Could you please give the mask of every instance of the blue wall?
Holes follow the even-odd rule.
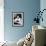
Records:
[[[25,36],[30,30],[31,32],[32,25],[32,21],[35,16],[36,16],[35,12],[39,11],[37,10],[40,9],[40,0],[4,0],[4,24],[5,28],[4,26],[5,30],[4,28],[5,32],[4,34],[5,38],[4,36],[5,40],[10,41],[17,41],[21,38]],[[20,11],[24,12],[24,27],[12,27],[12,12],[18,12],[16,11]]]
[[[43,16],[43,21],[44,22],[40,21],[40,25],[45,26],[46,28],[46,10],[43,12],[42,18]],[[46,9],[46,4],[46,0],[41,0],[40,3],[40,10],[43,11],[41,10]]]

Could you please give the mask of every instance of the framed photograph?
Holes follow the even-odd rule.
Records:
[[[12,26],[17,27],[15,26],[19,27],[17,26],[21,27],[19,26],[24,26],[24,12],[12,12]]]

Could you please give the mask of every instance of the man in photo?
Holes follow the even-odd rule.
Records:
[[[23,24],[22,15],[23,14],[16,14],[14,17],[14,24],[17,25],[22,25]]]

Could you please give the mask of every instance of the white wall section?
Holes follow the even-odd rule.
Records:
[[[0,0],[0,42],[3,42],[4,40],[4,0]]]

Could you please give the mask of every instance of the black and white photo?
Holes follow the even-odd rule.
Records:
[[[12,25],[15,26],[23,26],[24,24],[24,12],[13,12],[12,15],[12,19],[13,17],[12,21]]]

